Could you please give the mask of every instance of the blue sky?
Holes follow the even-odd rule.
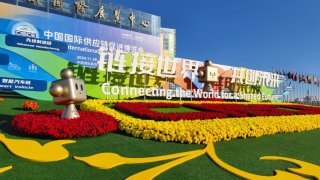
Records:
[[[162,27],[174,28],[177,32],[177,57],[199,60],[211,59],[215,63],[233,66],[240,66],[258,70],[265,70],[270,71],[274,69],[288,70],[307,73],[316,75],[320,75],[320,0],[199,0],[195,1],[169,0],[107,0],[110,2],[160,16],[162,21]]]

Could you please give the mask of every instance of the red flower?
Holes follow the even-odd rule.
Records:
[[[169,121],[184,120],[206,119],[221,118],[226,118],[227,116],[226,114],[219,112],[180,112],[170,113],[158,112],[151,109],[152,108],[175,108],[180,107],[180,104],[176,103],[131,103],[127,102],[129,103],[119,103],[115,104],[115,108],[121,111],[134,116],[137,117],[144,119],[149,119],[161,121],[171,120]]]
[[[80,110],[79,113],[80,117],[72,119],[61,119],[62,110],[54,110],[50,111],[38,112],[33,112],[26,114],[20,114],[14,117],[12,123],[12,127],[16,130],[21,133],[38,137],[49,137],[59,139],[64,138],[81,137],[85,137],[98,136],[112,131],[116,131],[118,124],[116,120],[111,116],[98,112],[86,111]]]
[[[188,107],[202,111],[200,112],[185,112],[167,113],[154,111],[152,108],[169,108],[180,107],[180,104],[176,103],[145,103],[141,102],[137,103],[124,102],[115,104],[115,108],[123,112],[139,118],[145,119],[149,119],[161,121],[174,121],[179,120],[212,119],[216,118],[239,117],[245,117],[268,116],[295,115],[312,114],[320,114],[320,108],[304,106],[300,105],[286,105],[264,104],[220,104],[204,103],[200,104],[186,103],[182,106]]]

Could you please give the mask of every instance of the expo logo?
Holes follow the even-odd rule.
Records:
[[[28,37],[32,37],[35,38],[36,36],[36,34],[32,32],[17,30],[15,31],[15,35]]]
[[[39,34],[36,28],[32,25],[28,23],[24,22],[20,22],[16,24],[15,24],[12,29],[11,32],[14,35],[26,37],[37,38],[39,37]]]

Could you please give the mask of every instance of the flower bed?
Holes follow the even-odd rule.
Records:
[[[240,108],[237,106],[245,106],[240,104],[238,105],[229,105],[234,107],[232,108],[227,108],[220,107],[223,106],[228,106],[228,104],[211,104],[203,103],[205,104],[200,104],[184,103],[183,106],[199,110],[204,111],[218,112],[223,113],[227,116],[225,117],[248,117],[247,113],[239,112],[233,109],[234,108]]]
[[[81,110],[79,112],[80,118],[68,119],[60,119],[61,113],[62,115],[62,110],[54,110],[50,111],[38,112],[33,112],[26,114],[20,114],[14,117],[12,123],[12,127],[16,130],[21,133],[38,137],[48,137],[60,139],[62,138],[83,137],[88,137],[101,135],[113,131],[117,130],[117,126],[118,124],[114,117],[98,112],[85,111]]]
[[[142,102],[117,102],[114,107],[118,110],[136,117],[143,119],[150,119],[158,121],[162,121],[193,120],[197,119],[199,120],[220,118],[235,117],[245,117],[268,116],[293,115],[316,114],[320,114],[320,108],[310,107],[298,105],[284,105],[262,104],[223,104],[201,103],[203,104],[195,103],[183,103],[182,106],[199,110],[202,112],[170,112],[172,113],[158,112],[151,108],[176,108],[181,107],[180,103],[168,103],[156,102],[152,103]]]
[[[311,106],[306,106],[291,104],[287,104],[289,105],[280,105],[280,107],[284,108],[288,108],[293,109],[299,111],[299,114],[320,114],[320,108]]]
[[[316,114],[320,114],[320,108],[308,106],[296,105],[290,104],[292,105],[287,105],[265,104],[208,104],[206,103],[200,104],[185,103],[183,106],[199,110],[206,111],[219,112],[224,113],[228,115],[228,117],[245,117],[268,116],[272,116],[291,115],[295,115]]]
[[[268,116],[254,117],[232,118],[218,119],[196,120],[174,121],[164,121],[144,120],[119,113],[119,112],[104,105],[104,104],[109,103],[125,102],[123,101],[91,100],[88,100],[81,104],[82,109],[101,112],[111,115],[117,119],[119,123],[119,129],[124,131],[136,137],[140,137],[144,139],[153,139],[163,141],[172,141],[186,143],[206,144],[223,140],[229,140],[233,138],[237,138],[258,137],[278,133],[298,132],[320,128],[320,115],[303,115],[281,116]],[[236,103],[240,105],[253,105],[258,103]],[[203,104],[199,102],[193,102],[190,104]],[[237,104],[228,102],[226,103],[218,103],[221,104]],[[151,101],[147,103],[156,103],[160,101]],[[183,101],[178,104],[188,103]],[[210,104],[218,104],[216,103],[207,103]]]
[[[32,111],[39,108],[39,106],[37,102],[33,101],[26,101],[22,104],[22,108],[26,110],[31,110]]]
[[[153,108],[176,108],[180,107],[180,104],[176,103],[138,103],[122,102],[118,102],[120,103],[116,103],[114,107],[118,110],[134,116],[134,117],[138,117],[144,119],[151,119],[159,121],[166,120],[174,121],[181,120],[188,120],[203,119],[222,118],[226,118],[227,116],[226,114],[217,112],[182,112],[170,113],[158,112],[150,109]]]

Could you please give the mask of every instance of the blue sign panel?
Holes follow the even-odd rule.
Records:
[[[22,79],[12,78],[0,77],[0,89],[20,90],[35,91],[43,91],[47,90],[47,83],[46,81],[38,80]]]
[[[0,65],[8,65],[9,63],[9,56],[6,54],[1,54],[0,52]]]
[[[6,43],[8,46],[12,46],[26,48],[42,50],[54,51],[61,52],[67,52],[68,48],[67,44],[66,43],[53,41],[40,39],[27,37],[11,35],[7,35],[5,41],[6,39]]]
[[[17,90],[21,94],[33,98],[45,100],[51,100],[52,98],[47,90],[42,92],[36,90],[47,89],[51,82],[60,78],[59,72],[66,67],[71,68],[74,72],[76,77],[79,77],[85,80],[89,96],[100,98],[106,97],[101,91],[101,84],[105,82],[111,77],[106,71],[99,69],[100,65],[99,62],[107,61],[104,56],[105,52],[116,54],[118,53],[129,54],[127,58],[133,54],[152,54],[156,56],[160,55],[160,37],[158,33],[160,29],[160,24],[159,22],[155,28],[152,16],[141,12],[108,3],[103,3],[99,1],[89,0],[80,1],[76,0],[47,0],[46,6],[42,6],[44,1],[40,2],[38,7],[37,1],[30,1],[17,0],[15,5],[4,3],[0,1],[0,54],[5,54],[7,57],[0,57],[0,75],[3,79],[0,89],[10,89]],[[25,83],[27,79],[36,79],[40,81],[30,81],[31,85]],[[29,90],[38,92],[19,91],[20,90]],[[46,11],[41,10],[42,7],[46,7]],[[155,20],[160,21],[160,17],[156,17]]]

